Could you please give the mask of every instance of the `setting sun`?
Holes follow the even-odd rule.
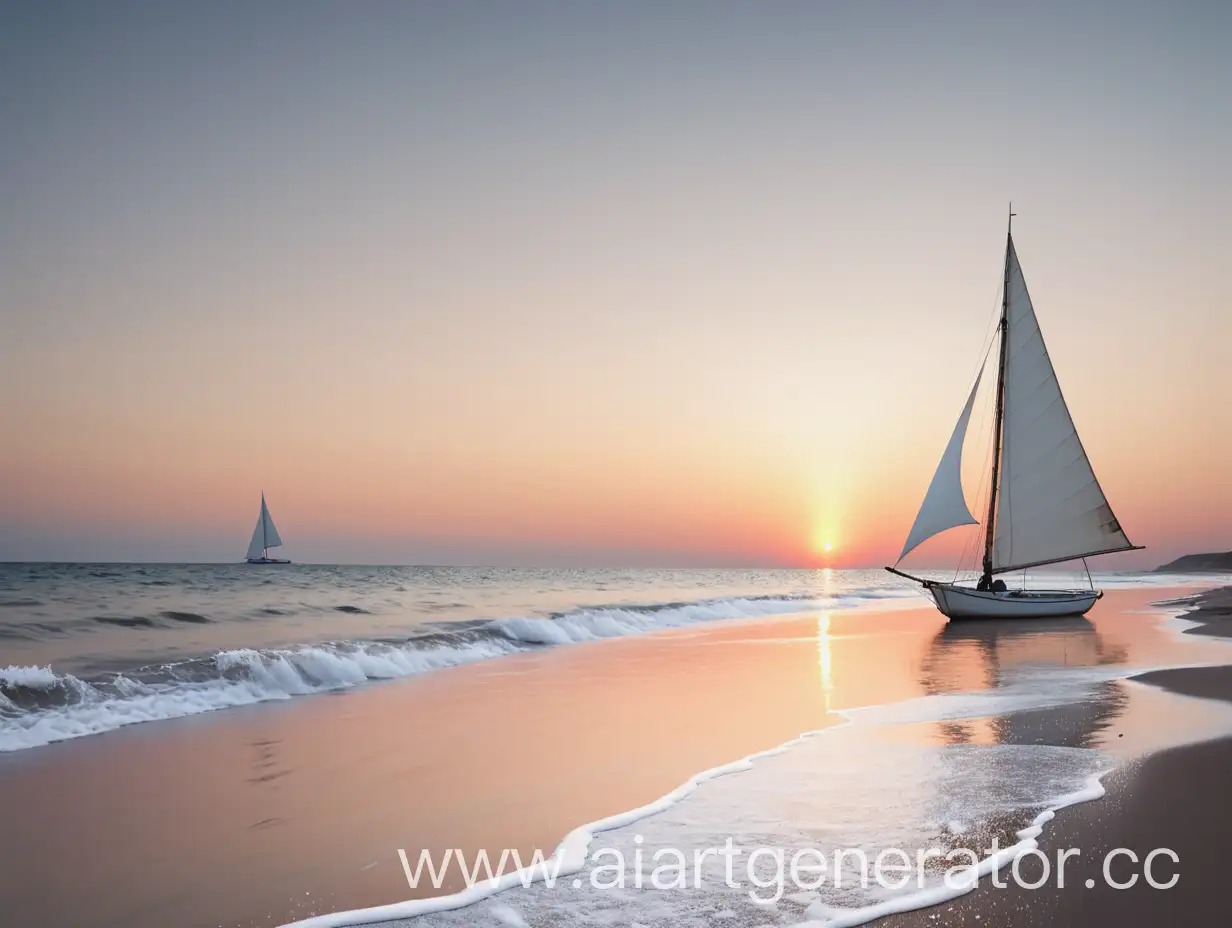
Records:
[[[832,550],[832,544],[829,542],[825,542],[822,547],[823,547],[823,551],[828,552]]]

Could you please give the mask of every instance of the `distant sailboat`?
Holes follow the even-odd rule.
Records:
[[[246,559],[248,564],[290,564],[289,560],[270,558],[268,554],[268,550],[282,545],[282,541],[270,515],[263,493],[262,494],[260,511],[255,529],[247,551]]]
[[[1039,327],[1010,232],[1007,233],[1002,306],[998,329],[999,345],[991,479],[983,548],[982,576],[975,587],[921,579],[889,566],[888,571],[922,583],[948,618],[1042,618],[1086,613],[1103,593],[1097,590],[1011,590],[995,575],[1103,554],[1140,549],[1128,540],[1097,481],[1063,397]],[[949,529],[978,522],[966,505],[960,476],[963,445],[981,375],[981,370],[935,473],[898,561],[927,539]]]

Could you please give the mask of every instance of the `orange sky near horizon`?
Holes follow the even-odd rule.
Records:
[[[755,9],[715,11],[703,26],[651,8],[508,20],[508,10],[465,22],[444,10],[348,17],[336,30],[315,14],[293,24],[209,23],[211,42],[191,46],[172,12],[154,13],[145,40],[116,23],[12,35],[83,63],[53,75],[39,56],[0,54],[0,78],[18,93],[0,189],[11,206],[0,220],[0,430],[0,559],[238,559],[264,491],[293,559],[350,562],[852,566],[893,563],[962,405],[999,300],[1006,200],[1015,200],[1015,242],[1061,384],[1101,483],[1130,538],[1149,551],[1097,561],[1103,567],[1152,566],[1188,551],[1232,548],[1232,363],[1226,256],[1232,249],[1232,119],[1223,14],[1150,12],[1056,24],[1042,11],[1017,18],[1010,51],[1051,63],[1029,74],[991,69],[990,46],[1004,24],[998,11],[894,27],[804,6],[761,17]],[[971,528],[929,542],[908,563],[950,565]],[[277,68],[240,37],[258,25],[280,36]],[[451,38],[438,49],[413,17],[439,18]],[[971,441],[969,502],[983,456]],[[921,27],[938,29],[937,48],[911,41]],[[1146,49],[1169,67],[1143,67]]]

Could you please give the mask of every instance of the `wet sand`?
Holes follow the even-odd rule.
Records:
[[[0,757],[0,821],[23,840],[0,842],[0,908],[6,924],[145,928],[282,924],[304,915],[396,901],[409,896],[396,849],[506,847],[549,854],[573,826],[650,802],[702,770],[843,720],[827,711],[818,679],[817,618],[761,624],[724,624],[638,638],[616,639],[509,657],[355,691],[152,723]],[[910,661],[905,653],[878,672],[850,682],[854,699],[890,686]],[[918,624],[921,640],[941,625],[933,613],[901,613],[886,622]],[[870,640],[856,639],[851,648],[851,665],[874,663]]]
[[[1203,647],[1161,632],[1146,606],[1165,592],[1148,590],[1106,595],[1089,618],[1020,634],[1018,627],[947,625],[933,609],[798,616],[742,623],[720,623],[526,654],[355,691],[148,724],[0,758],[0,819],[19,840],[0,844],[0,910],[12,924],[144,928],[281,924],[311,914],[387,903],[409,897],[396,849],[505,847],[549,852],[571,827],[654,800],[700,771],[842,721],[838,710],[995,686],[999,672],[1019,661],[1145,667],[1196,662]],[[1085,739],[1127,721],[1124,705],[1109,702],[1093,716],[1070,719],[1073,709],[1013,716],[1014,733],[976,722],[957,724],[947,736],[989,743],[1029,733],[1086,731]],[[1174,717],[1152,712],[1148,699],[1133,718],[1141,731],[1170,735]],[[980,905],[975,893],[962,905]]]
[[[1222,637],[1232,637],[1232,587],[1223,587],[1207,591],[1193,598],[1191,607],[1185,618],[1202,623],[1200,626],[1187,630],[1186,634],[1207,635]]]
[[[951,903],[888,918],[877,924],[892,928],[930,928],[937,925],[1056,926],[1141,925],[1207,926],[1226,923],[1232,908],[1227,889],[1227,845],[1232,829],[1232,806],[1226,800],[1232,760],[1232,739],[1227,738],[1161,751],[1115,771],[1103,780],[1108,793],[1103,799],[1062,810],[1040,839],[1040,847],[1055,864],[1058,849],[1079,848],[1081,856],[1071,858],[1066,867],[1066,887],[1058,888],[1053,880],[1037,891],[1013,885],[1000,890],[986,885]],[[1139,675],[1136,680],[1186,696],[1232,701],[1232,666],[1215,666],[1156,671]],[[1202,593],[1184,618],[1209,624],[1186,630],[1186,634],[1232,637],[1232,586]],[[1157,883],[1166,883],[1176,873],[1180,880],[1170,889],[1154,889],[1144,879],[1142,866],[1120,855],[1108,869],[1119,884],[1139,875],[1134,886],[1119,890],[1107,884],[1102,871],[1106,854],[1115,848],[1128,848],[1142,861],[1156,848],[1167,848],[1178,854],[1178,865],[1161,855],[1153,874]],[[1042,875],[1038,862],[1026,861],[1021,869],[1025,882],[1034,882]]]

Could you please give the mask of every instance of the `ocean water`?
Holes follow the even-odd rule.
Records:
[[[134,724],[353,687],[534,649],[649,632],[701,622],[748,619],[813,609],[888,609],[925,603],[918,587],[879,570],[690,570],[453,568],[417,567],[80,564],[0,564],[0,751],[23,750]],[[1152,574],[1119,574],[1096,578],[1107,587],[1176,583],[1178,579]]]

